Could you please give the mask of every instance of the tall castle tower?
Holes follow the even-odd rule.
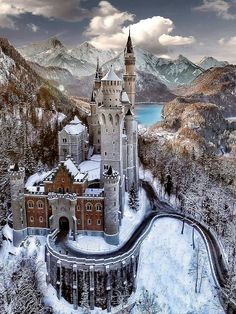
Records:
[[[123,212],[124,202],[124,187],[123,164],[122,145],[122,141],[124,121],[124,116],[122,103],[120,101],[120,97],[122,90],[122,80],[114,73],[112,66],[111,68],[101,81],[101,85],[103,97],[102,105],[99,108],[99,119],[101,127],[101,179],[104,171],[108,170],[110,166],[119,173],[120,177],[120,211]]]
[[[119,243],[119,191],[119,176],[118,172],[113,170],[111,166],[110,166],[108,170],[103,173],[104,187],[105,198],[104,199],[105,214],[104,221],[105,228],[104,232],[105,232],[106,239],[108,243],[117,244]]]
[[[135,70],[135,59],[133,47],[130,32],[129,30],[129,34],[126,46],[124,53],[125,63],[125,74],[123,75],[124,83],[124,88],[128,96],[132,106],[133,108],[135,104],[135,83],[136,79]]]
[[[15,164],[15,166],[11,166],[9,170],[10,183],[11,199],[11,204],[13,219],[13,243],[15,246],[19,245],[22,240],[26,237],[27,233],[27,224],[25,208],[24,188],[24,184],[25,172],[24,168],[18,166],[18,164]]]

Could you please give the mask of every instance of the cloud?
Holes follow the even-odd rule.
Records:
[[[227,20],[234,19],[236,18],[236,14],[231,13],[230,10],[232,8],[233,4],[233,2],[229,2],[222,0],[203,0],[203,4],[199,6],[194,8],[195,11],[204,12],[211,12],[216,13],[216,15],[222,18]]]
[[[159,40],[162,45],[175,46],[183,45],[187,45],[195,43],[196,40],[195,39],[193,36],[186,37],[178,36],[173,36],[164,34],[159,37]]]
[[[98,48],[103,49],[111,48],[117,50],[123,49],[128,36],[129,27],[124,25],[128,23],[131,28],[132,37],[134,44],[153,52],[157,54],[167,54],[168,50],[168,46],[185,45],[191,44],[196,40],[192,37],[173,36],[169,35],[174,30],[174,24],[171,19],[158,16],[153,16],[153,17],[141,20],[136,23],[131,23],[134,19],[134,15],[127,12],[123,12],[114,7],[107,1],[100,1],[98,8],[94,11],[94,15],[89,24],[88,30],[84,33],[88,36],[91,43]]]
[[[27,27],[33,32],[38,32],[40,30],[39,26],[36,25],[32,23],[31,24],[27,24]]]
[[[218,42],[220,46],[222,46],[230,48],[235,48],[236,46],[236,36],[234,36],[228,39],[224,38],[221,38]]]
[[[78,21],[87,16],[91,16],[88,10],[81,8],[80,4],[81,0],[72,0],[60,1],[60,5],[57,0],[4,0],[0,0],[0,9],[1,7],[0,16],[0,28],[15,28],[14,17],[18,17],[24,14],[29,13],[33,15],[41,16],[52,19],[59,19],[64,20],[70,22]]]

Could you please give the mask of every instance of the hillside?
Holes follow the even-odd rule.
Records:
[[[236,117],[236,65],[228,65],[224,67],[212,68],[208,70],[195,79],[189,87],[186,87],[178,92],[183,96],[196,102],[207,102],[213,103],[221,107],[223,113],[225,117]]]
[[[14,162],[18,162],[25,165],[28,173],[34,170],[38,162],[53,164],[57,158],[57,133],[59,125],[72,118],[76,114],[80,115],[77,105],[39,76],[25,60],[6,39],[0,38],[0,59],[1,63],[0,84],[0,144],[1,148],[0,157],[0,188],[6,182],[2,179],[7,177],[5,173],[10,163]]]

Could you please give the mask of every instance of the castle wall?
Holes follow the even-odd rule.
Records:
[[[78,258],[60,254],[54,251],[50,245],[47,245],[46,255],[45,257],[47,265],[47,282],[52,284],[52,286],[56,289],[58,298],[64,297],[65,300],[74,305],[74,309],[87,306],[92,310],[96,307],[103,309],[107,309],[110,313],[111,308],[127,301],[129,297],[136,289],[136,280],[138,267],[139,251],[139,246],[129,252],[124,256],[117,257],[100,260],[98,259],[93,262],[87,261],[89,262],[83,261]]]
[[[42,195],[43,196],[37,195],[26,195],[25,198],[25,204],[27,220],[27,226],[31,228],[37,227],[38,228],[49,228],[49,218],[51,214],[51,212],[49,212],[49,207],[48,202],[46,196]]]
[[[104,228],[104,198],[88,198],[80,197],[82,198],[78,198],[77,203],[76,213],[77,223],[77,230],[80,231],[78,230],[94,231],[103,232]]]

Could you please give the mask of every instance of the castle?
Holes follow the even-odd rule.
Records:
[[[122,81],[111,67],[104,77],[98,61],[90,105],[91,113],[88,119],[88,128],[76,117],[58,133],[58,143],[59,163],[57,167],[48,173],[46,177],[37,180],[25,186],[24,182],[25,178],[24,169],[15,165],[9,169],[11,192],[11,203],[13,218],[13,241],[16,246],[28,235],[34,234],[39,235],[45,235],[56,230],[67,230],[70,237],[76,240],[76,236],[80,233],[103,236],[107,242],[115,245],[119,243],[119,230],[124,210],[124,193],[132,188],[138,189],[138,179],[137,123],[134,116],[135,92],[135,58],[130,33],[124,53],[125,72]],[[86,162],[95,163],[100,167],[94,176],[90,168],[86,169]]]

